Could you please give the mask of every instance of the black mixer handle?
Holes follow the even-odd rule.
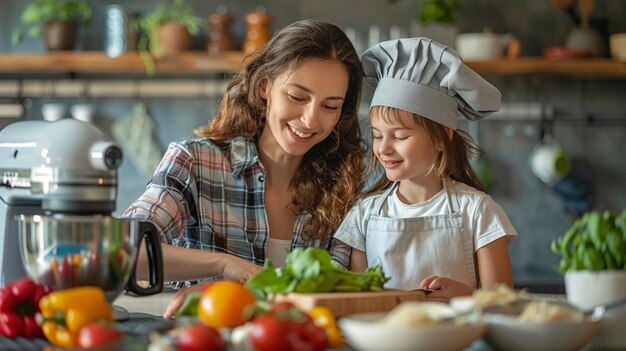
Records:
[[[139,285],[135,277],[136,265],[136,261],[126,288],[127,291],[138,296],[146,296],[162,292],[164,280],[163,266],[162,251],[157,229],[152,223],[143,221],[139,223],[139,232],[141,233],[137,245],[139,251],[140,248],[141,240],[145,238],[147,255],[149,265],[149,287],[145,288]]]

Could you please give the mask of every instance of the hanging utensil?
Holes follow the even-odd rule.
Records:
[[[580,0],[579,3],[579,8],[581,19],[581,24],[580,24],[583,29],[589,29],[589,18],[591,14],[593,11],[595,4],[595,0]]]
[[[551,4],[555,9],[563,11],[567,11],[573,7],[576,1],[577,0],[550,0]]]

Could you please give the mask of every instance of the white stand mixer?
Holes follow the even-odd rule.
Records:
[[[72,119],[63,119],[55,122],[39,121],[23,121],[14,123],[0,130],[0,287],[27,275],[34,279],[57,289],[83,285],[97,285],[103,288],[110,303],[126,288],[137,295],[149,295],[161,292],[163,285],[161,249],[157,231],[151,223],[130,219],[110,217],[115,208],[118,181],[116,172],[122,161],[122,150],[117,144],[108,139],[94,125]],[[145,239],[150,269],[148,287],[140,287],[135,280],[134,271],[141,239]]]

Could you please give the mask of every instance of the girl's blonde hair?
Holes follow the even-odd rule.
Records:
[[[470,165],[470,159],[479,155],[481,151],[468,134],[461,130],[453,130],[451,139],[448,134],[450,129],[425,117],[413,114],[414,126],[405,125],[400,116],[399,109],[385,106],[373,106],[370,112],[370,118],[379,118],[388,123],[398,123],[408,128],[417,126],[424,129],[429,138],[432,145],[441,147],[433,147],[434,162],[429,171],[434,173],[441,178],[449,178],[466,184],[484,192],[484,187]],[[375,182],[361,197],[386,189],[393,184],[384,174],[380,174],[378,160],[373,156],[368,171],[369,175],[379,175],[379,177]]]
[[[290,185],[294,199],[290,206],[294,214],[309,213],[311,217],[304,230],[305,239],[328,239],[336,229],[362,189],[365,169],[363,159],[366,153],[366,147],[363,143],[358,121],[358,110],[363,75],[360,60],[352,44],[344,32],[333,24],[316,20],[303,20],[287,26],[275,34],[268,44],[248,58],[241,71],[229,84],[216,114],[207,126],[197,129],[196,134],[209,139],[219,144],[223,144],[236,137],[242,137],[256,143],[264,127],[267,101],[261,97],[260,88],[263,81],[271,81],[285,72],[294,71],[304,62],[311,59],[338,61],[348,70],[349,84],[339,120],[330,135],[306,153]]]

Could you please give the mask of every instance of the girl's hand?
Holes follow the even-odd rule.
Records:
[[[427,295],[427,300],[448,303],[452,297],[471,295],[474,290],[471,286],[461,282],[444,277],[434,275],[426,278],[421,282],[419,288],[427,290],[434,290]]]
[[[172,318],[176,313],[182,306],[185,300],[186,295],[194,291],[202,291],[212,283],[210,282],[204,282],[206,283],[201,283],[180,289],[169,303],[163,315],[163,318],[168,319]]]

